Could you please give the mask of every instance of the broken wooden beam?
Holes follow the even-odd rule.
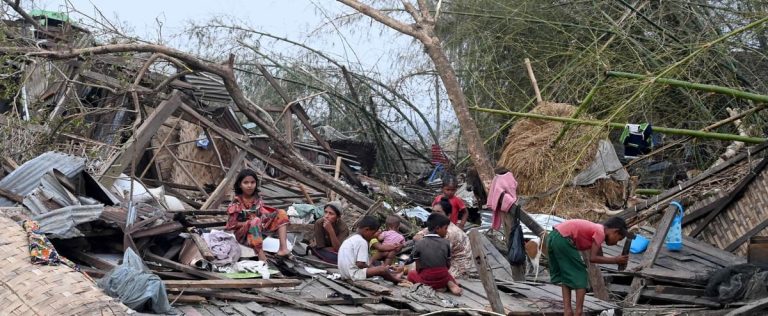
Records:
[[[670,204],[665,210],[662,218],[649,245],[636,269],[640,271],[647,268],[651,268],[654,264],[663,245],[670,227],[674,218],[679,211],[677,206]],[[633,279],[631,284],[629,293],[625,300],[626,304],[631,305],[636,305],[639,299],[641,290],[644,285],[644,279],[636,275]]]
[[[768,298],[763,298],[758,300],[749,303],[732,311],[725,315],[726,316],[749,315],[758,315],[755,313],[768,309]]]
[[[207,303],[207,299],[205,297],[193,295],[179,295],[169,294],[168,299],[170,302],[188,304],[203,304]]]
[[[762,222],[758,224],[743,235],[738,238],[732,242],[727,246],[726,246],[724,250],[731,252],[735,251],[736,249],[753,236],[759,233],[765,229],[768,225],[768,217],[762,221]],[[765,159],[768,160],[768,158]]]
[[[201,209],[208,209],[217,208],[220,204],[227,191],[231,189],[236,176],[242,169],[242,165],[247,155],[247,151],[240,150],[235,158],[233,159],[229,169],[219,184],[202,205]]]
[[[485,256],[483,243],[480,239],[480,232],[476,229],[472,229],[469,234],[470,243],[474,260],[488,300],[491,306],[491,310],[496,313],[505,314],[504,309],[497,286],[496,285],[494,276]]]
[[[222,279],[218,280],[164,280],[165,288],[185,288],[218,289],[238,289],[261,288],[284,287],[293,287],[301,284],[301,281],[296,279]]]
[[[192,229],[188,229],[190,237],[200,252],[200,253],[206,260],[211,261],[215,260],[215,258],[211,251],[211,250],[205,240],[197,233]]]
[[[139,127],[132,136],[123,146],[119,154],[114,156],[114,158],[106,163],[107,167],[106,171],[99,177],[99,182],[108,188],[112,186],[116,178],[134,161],[142,154],[152,138],[157,132],[161,126],[173,113],[182,103],[179,90],[174,90],[168,99],[161,102],[156,108]]]
[[[590,261],[590,255],[589,251],[582,251],[581,254],[584,261],[587,266],[589,282],[592,288],[595,297],[605,301],[609,301],[610,299],[608,291],[601,270],[594,263]]]
[[[178,271],[185,272],[192,275],[206,279],[219,280],[226,278],[217,273],[210,272],[198,269],[192,266],[187,265],[176,262],[154,254],[149,252],[145,252],[144,257],[145,258],[167,268],[170,268]]]
[[[339,315],[337,311],[330,308],[311,303],[301,298],[294,296],[288,295],[274,291],[269,291],[258,289],[260,290],[256,290],[259,294],[272,299],[296,306],[300,308],[308,310],[319,313],[325,315],[334,316]]]
[[[170,233],[181,230],[184,227],[178,222],[175,221],[166,223],[147,228],[131,233],[131,236],[136,239],[141,238],[155,236]]]

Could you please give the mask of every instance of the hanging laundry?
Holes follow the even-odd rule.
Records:
[[[625,150],[624,155],[628,158],[634,158],[649,153],[653,146],[654,145],[652,135],[652,125],[648,123],[644,123],[642,124],[626,124],[620,138],[620,140],[624,146]]]

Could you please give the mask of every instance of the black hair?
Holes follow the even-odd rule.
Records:
[[[452,205],[449,200],[448,198],[442,197],[438,204],[440,204],[441,207],[443,211],[446,216],[450,216],[453,210],[452,209]]]
[[[442,187],[446,187],[450,186],[454,187],[458,187],[458,181],[456,177],[452,175],[448,174],[442,178]]]
[[[603,224],[604,228],[617,229],[622,236],[626,237],[627,235],[627,225],[624,219],[620,217],[611,217],[604,222]]]
[[[385,222],[387,226],[391,226],[398,225],[399,227],[400,222],[401,222],[399,217],[396,215],[390,215],[386,217],[386,222]]]
[[[500,175],[502,175],[509,172],[508,169],[502,166],[497,166],[494,170],[495,174]]]
[[[240,195],[244,194],[240,186],[241,182],[247,177],[250,176],[254,178],[256,180],[257,184],[256,190],[254,192],[255,195],[258,195],[259,192],[258,187],[258,183],[259,179],[257,174],[256,173],[256,172],[251,169],[242,169],[238,174],[235,181],[233,186],[234,192],[236,195]]]
[[[362,218],[358,224],[358,228],[367,228],[373,230],[377,230],[379,229],[381,225],[379,221],[376,217],[369,215],[367,215]]]
[[[325,208],[329,208],[335,213],[337,217],[340,217],[341,215],[341,211],[334,205],[330,203],[329,203],[325,205]]]
[[[431,232],[435,232],[438,228],[442,227],[447,226],[451,223],[450,222],[449,218],[441,214],[433,213],[434,214],[430,214],[426,222],[428,230]]]

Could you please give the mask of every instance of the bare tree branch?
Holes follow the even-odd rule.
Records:
[[[358,0],[336,0],[370,17],[375,20],[392,28],[399,32],[412,36],[417,37],[419,36],[419,33],[414,30],[411,26],[404,23],[395,19],[384,14],[380,11],[373,8],[357,1]]]

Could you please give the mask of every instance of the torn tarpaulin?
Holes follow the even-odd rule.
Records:
[[[141,311],[146,307],[151,309],[154,313],[166,313],[170,311],[171,307],[168,301],[165,285],[159,277],[153,274],[146,269],[141,259],[134,253],[132,249],[128,248],[125,252],[122,264],[116,267],[99,280],[98,285],[110,296],[119,298],[121,302],[132,309]]]

